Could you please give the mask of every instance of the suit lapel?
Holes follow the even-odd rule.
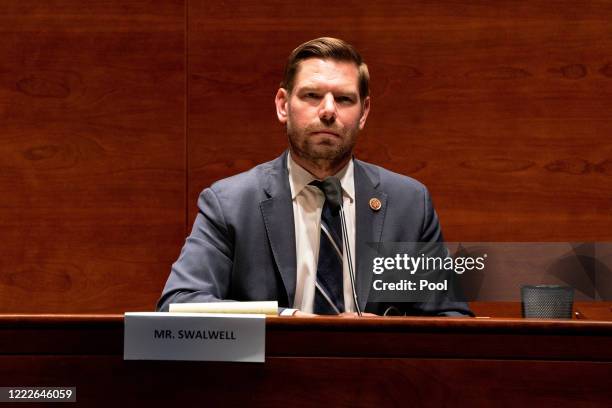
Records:
[[[287,294],[289,307],[292,307],[294,301],[296,281],[296,263],[295,231],[293,215],[293,208],[287,168],[287,151],[282,156],[271,162],[264,175],[264,189],[268,198],[260,202],[260,207],[267,234],[275,261],[279,271]]]
[[[357,294],[361,310],[365,309],[370,290],[372,278],[372,267],[366,254],[372,250],[367,247],[367,243],[377,243],[381,241],[382,232],[387,206],[387,194],[379,189],[379,176],[375,170],[365,166],[361,161],[354,160],[354,169],[356,205],[355,211],[356,227],[356,278]],[[382,204],[380,210],[374,211],[370,206],[370,200],[373,198],[378,198]]]

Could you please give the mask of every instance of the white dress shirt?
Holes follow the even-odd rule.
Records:
[[[315,292],[315,284],[318,260],[320,233],[320,227],[322,208],[325,200],[323,192],[318,188],[309,184],[315,177],[295,162],[289,152],[287,164],[293,205],[294,225],[295,229],[297,270],[295,296],[293,308],[312,314]],[[342,187],[343,205],[346,221],[346,225],[353,265],[355,271],[355,196],[353,159],[348,164],[334,176],[339,177]],[[355,310],[348,264],[348,259],[343,245],[343,287],[345,311],[351,312]],[[294,310],[289,309],[282,315],[293,314]]]

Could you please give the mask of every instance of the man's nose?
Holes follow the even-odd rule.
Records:
[[[336,111],[336,106],[335,102],[334,97],[330,92],[324,95],[321,103],[321,107],[319,113],[320,119],[325,122],[334,122],[337,112]]]

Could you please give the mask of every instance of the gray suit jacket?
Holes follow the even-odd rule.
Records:
[[[257,166],[246,172],[217,182],[202,192],[198,201],[199,211],[192,230],[172,270],[157,306],[158,310],[167,310],[170,303],[205,302],[224,300],[278,300],[280,307],[292,307],[295,295],[296,279],[296,252],[292,202],[287,167],[287,151],[277,159]],[[359,302],[362,310],[382,315],[392,305],[402,313],[414,315],[441,315],[472,314],[466,304],[441,298],[425,303],[399,303],[395,305],[367,302],[373,274],[367,262],[360,262],[359,254],[366,251],[366,242],[441,242],[443,238],[437,217],[426,188],[415,180],[358,160],[354,160],[354,171],[356,203],[356,283]],[[372,211],[368,202],[374,196],[382,202],[381,211]]]

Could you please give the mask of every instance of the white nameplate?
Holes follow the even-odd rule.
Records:
[[[265,315],[257,314],[221,314],[145,312],[127,312],[124,321],[124,360],[179,360],[202,361],[265,362]]]

